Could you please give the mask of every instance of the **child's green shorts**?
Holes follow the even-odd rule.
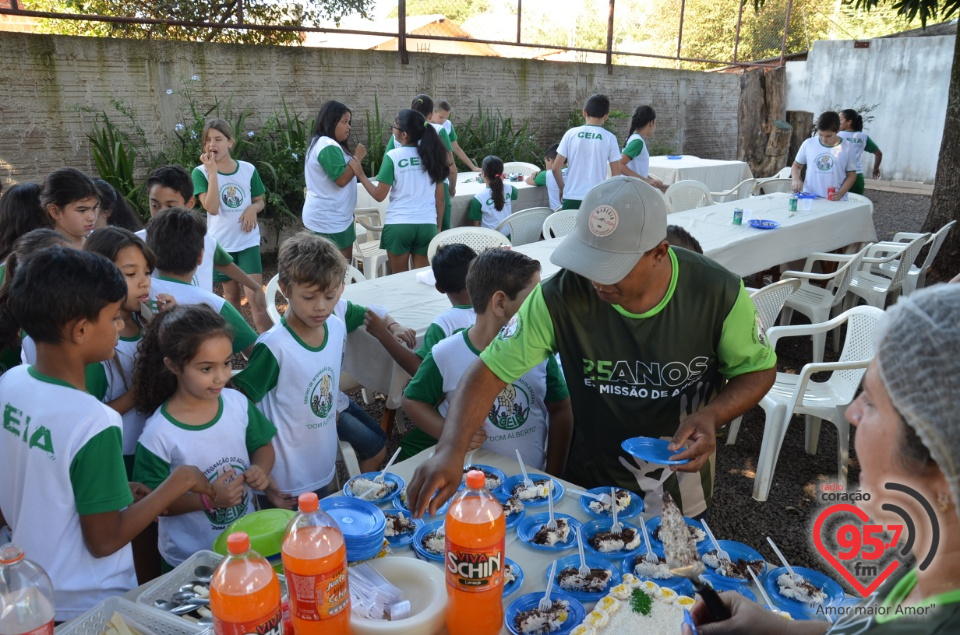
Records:
[[[262,274],[262,266],[261,255],[259,246],[253,246],[241,251],[235,252],[228,252],[240,269],[247,274]],[[224,283],[232,279],[215,269],[213,276],[214,282]]]
[[[415,255],[426,256],[430,241],[438,234],[436,224],[393,224],[383,226],[380,243],[380,248],[385,249],[389,254],[400,255],[409,253]]]

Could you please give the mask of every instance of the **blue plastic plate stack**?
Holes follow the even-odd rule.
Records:
[[[364,561],[373,558],[382,550],[386,522],[383,512],[373,504],[356,498],[334,496],[320,500],[320,507],[334,519],[344,536],[348,562]]]

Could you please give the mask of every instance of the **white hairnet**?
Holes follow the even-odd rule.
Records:
[[[939,284],[916,292],[902,299],[888,310],[880,330],[877,352],[879,371],[894,406],[917,435],[947,478],[954,503],[960,506],[960,475],[957,462],[960,455],[960,428],[957,423],[956,401],[960,393],[960,284]]]

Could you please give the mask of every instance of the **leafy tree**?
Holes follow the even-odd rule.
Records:
[[[153,19],[169,19],[192,22],[240,24],[240,12],[242,8],[243,23],[294,27],[317,24],[326,20],[338,21],[351,13],[367,14],[376,0],[305,0],[300,2],[267,0],[83,0],[35,0],[24,4],[31,10]],[[44,20],[41,28],[44,32],[60,34],[148,39],[181,40],[203,42],[271,44],[299,44],[301,35],[298,31],[268,31],[264,30],[171,26],[159,24],[132,24],[70,20]]]
[[[934,232],[952,220],[960,220],[960,38],[956,40],[948,93],[946,114],[930,210],[922,228],[923,232]],[[960,10],[960,0],[883,0],[899,15],[911,21],[919,17],[923,28],[930,20],[948,20]],[[949,235],[931,269],[928,280],[948,280],[960,272],[960,231],[955,228]],[[878,7],[880,0],[854,0],[854,8],[870,11]],[[764,0],[754,0],[758,8],[763,5]]]

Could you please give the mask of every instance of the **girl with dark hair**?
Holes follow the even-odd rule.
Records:
[[[94,181],[100,194],[101,204],[100,212],[96,224],[97,229],[109,226],[119,227],[134,232],[141,231],[143,227],[126,200],[112,185],[101,179],[95,179]]]
[[[845,143],[838,135],[840,128],[840,119],[838,113],[829,110],[820,115],[817,125],[817,135],[805,140],[798,151],[791,169],[793,191],[804,191],[826,199],[831,187],[835,190],[830,200],[836,201],[846,200],[846,196],[855,183],[857,162],[851,144]],[[807,166],[805,179],[800,178],[802,166]]]
[[[40,194],[40,204],[52,220],[53,228],[68,238],[72,246],[79,248],[83,247],[86,237],[95,227],[100,208],[100,193],[92,179],[82,172],[74,168],[61,168],[51,173],[45,181]]]
[[[355,237],[354,211],[357,199],[357,180],[355,172],[349,164],[351,156],[347,143],[351,128],[351,110],[341,102],[329,100],[323,103],[317,116],[305,158],[305,172],[306,193],[302,217],[304,225],[310,230],[332,241],[350,263],[352,256],[352,249]],[[366,154],[366,148],[360,143],[352,156],[362,161]]]
[[[863,121],[862,116],[852,109],[845,109],[839,113],[840,129],[838,136],[851,144],[857,163],[857,173],[856,180],[850,191],[856,194],[863,194],[865,189],[862,160],[862,155],[864,151],[874,154],[875,158],[872,175],[875,180],[880,178],[880,166],[882,159],[882,152],[872,139],[863,131]]]
[[[450,173],[447,153],[437,132],[418,111],[405,109],[400,111],[392,127],[397,147],[385,154],[378,177],[379,184],[375,187],[363,172],[359,161],[354,157],[350,162],[361,183],[375,200],[382,201],[390,194],[380,246],[387,251],[389,264],[393,273],[407,271],[410,267],[409,259],[412,255],[414,268],[428,266],[427,249],[431,240],[442,228],[444,209],[444,194],[443,181]]]
[[[517,199],[518,195],[517,189],[510,184],[503,182],[504,162],[497,156],[486,156],[482,162],[482,176],[487,188],[474,196],[468,214],[472,225],[487,228],[494,229],[512,213],[512,201]],[[509,225],[499,230],[507,236],[511,236]]]
[[[40,204],[41,185],[33,183],[23,183],[11,187],[0,199],[0,262],[5,261],[12,251],[14,243],[22,236],[35,229],[42,228],[50,228],[52,224],[50,216],[44,211]],[[4,265],[0,263],[0,285],[4,277]]]
[[[180,465],[194,465],[212,482],[212,497],[190,493],[180,496],[159,519],[159,549],[167,567],[176,566],[198,550],[208,548],[230,522],[253,511],[253,490],[263,491],[272,484],[269,477],[275,458],[272,442],[277,430],[242,393],[224,387],[231,377],[232,327],[208,305],[193,304],[177,306],[154,317],[145,330],[134,369],[134,389],[138,409],[150,414],[136,451],[134,480],[154,488]]]
[[[639,178],[665,193],[667,187],[659,178],[649,176],[649,164],[650,156],[646,140],[652,136],[656,129],[656,114],[652,106],[644,105],[636,108],[633,114],[628,132],[628,138],[620,159],[620,174]]]

